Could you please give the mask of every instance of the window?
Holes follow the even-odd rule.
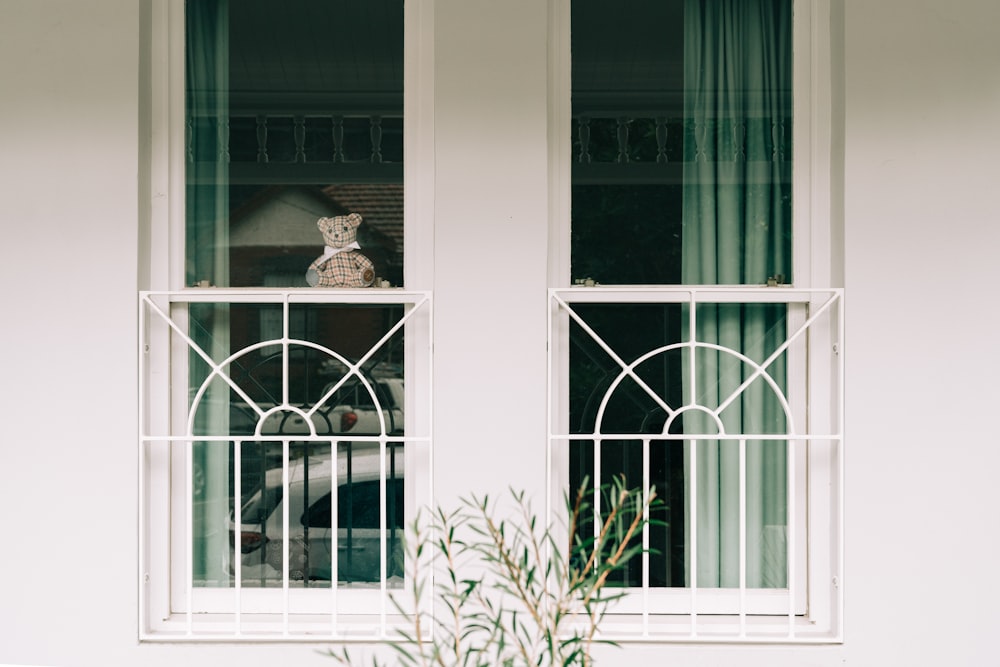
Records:
[[[165,145],[153,147],[156,187],[152,231],[154,289],[140,294],[141,636],[158,640],[317,640],[384,636],[393,610],[388,593],[406,583],[399,542],[401,527],[434,496],[430,481],[454,472],[440,459],[431,471],[432,262],[450,260],[434,243],[434,169],[403,169],[403,165],[433,165],[434,104],[465,112],[462,86],[434,86],[433,29],[457,36],[469,17],[421,2],[188,2],[154,3],[154,62],[168,63],[153,84],[152,117]],[[642,539],[650,551],[616,582],[629,593],[601,630],[611,639],[828,641],[839,632],[841,293],[831,287],[825,239],[821,87],[802,83],[823,76],[823,0],[637,0],[611,13],[593,0],[552,0],[552,83],[550,136],[553,261],[550,288],[548,481],[552,497],[581,482],[624,473],[632,483],[655,485],[664,501]],[[357,252],[371,261],[372,287],[311,287],[315,262],[350,251],[328,249],[319,221],[358,214]],[[723,83],[705,78],[748,50],[767,63],[767,83],[750,79],[764,69],[749,66]],[[505,374],[496,362],[489,372],[540,388],[546,369]],[[482,289],[449,283],[449,315]],[[516,151],[491,146],[492,168],[513,169]],[[334,35],[358,35],[374,26],[346,60]],[[540,310],[510,315],[538,330]],[[739,28],[713,42],[715,19]],[[728,12],[757,7],[754,21]],[[471,424],[482,414],[465,409],[460,423]],[[459,354],[439,367],[454,372]],[[462,130],[481,127],[470,115]]]
[[[620,611],[639,613],[642,627],[620,622],[622,637],[742,639],[763,636],[808,640],[837,633],[839,516],[834,489],[839,482],[839,332],[842,296],[812,267],[828,249],[808,245],[827,220],[810,214],[808,187],[796,187],[824,155],[797,126],[809,124],[809,99],[796,91],[810,57],[793,49],[813,18],[811,3],[788,0],[627,2],[610,14],[600,2],[572,0],[567,11],[571,23],[570,114],[556,122],[566,136],[560,148],[570,161],[568,210],[562,212],[569,261],[560,268],[563,288],[551,290],[553,419],[551,449],[557,489],[606,483],[615,475],[656,490],[661,501],[642,540],[650,553],[634,561],[617,583],[633,591]]]
[[[172,194],[156,229],[167,229],[152,282],[158,289],[140,293],[142,529],[142,635],[193,639],[274,636],[329,637],[384,624],[391,607],[386,593],[403,585],[402,526],[429,497],[429,390],[431,301],[429,292],[407,289],[404,161],[404,23],[417,20],[400,0],[374,2],[178,0],[157,7],[152,38],[184,76],[164,74],[158,94],[168,111],[153,120],[171,140],[162,183]]]
[[[403,2],[390,0],[364,4],[297,0],[280,5],[262,0],[239,3],[215,0],[185,4],[185,285],[228,287],[307,287],[307,269],[324,254],[324,237],[317,225],[318,218],[357,214],[356,240],[360,254],[374,265],[372,279],[395,287],[403,284]]]

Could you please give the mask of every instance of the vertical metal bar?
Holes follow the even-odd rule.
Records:
[[[234,502],[233,525],[233,562],[235,594],[235,608],[234,612],[235,634],[238,638],[242,633],[242,598],[242,511],[242,458],[241,453],[242,441],[236,440],[234,444],[234,454],[233,458],[234,472],[234,485],[233,494]]]
[[[399,538],[396,533],[396,522],[403,523],[396,511],[397,495],[399,491],[396,481],[397,477],[396,466],[396,450],[400,443],[394,441],[387,443],[389,463],[388,469],[387,510],[388,544],[387,563],[392,561],[388,560],[395,554]]]
[[[547,305],[548,309],[546,341],[547,346],[546,367],[546,426],[544,488],[544,509],[545,525],[550,526],[554,525],[552,494],[553,458],[553,438],[555,430],[554,425],[553,406],[555,391],[555,385],[553,376],[554,332],[553,324],[559,311],[550,290]],[[546,563],[550,562],[550,542],[545,540],[543,556]],[[565,557],[571,558],[568,552]]]
[[[595,541],[594,547],[598,548],[598,542],[602,521],[601,494],[600,490],[601,466],[601,451],[603,443],[595,429],[593,442],[594,470],[594,479],[592,483],[593,492],[594,514],[593,534]],[[599,551],[596,558],[600,557]]]
[[[651,444],[649,438],[643,438],[642,443],[642,487],[641,491],[643,524],[642,537],[642,556],[641,560],[642,570],[642,636],[648,636],[650,616],[649,608],[650,580],[650,563],[649,552],[650,546],[649,523],[650,516],[649,509],[649,490],[651,485],[650,472],[650,452]]]
[[[282,397],[283,405],[289,405],[289,383],[290,363],[289,356],[290,312],[289,295],[285,294],[281,305],[282,309]]]
[[[338,457],[339,453],[339,441],[330,440],[331,458],[330,528],[331,578],[331,633],[334,637],[337,633],[339,616],[338,611],[339,575],[339,477]]]
[[[689,441],[690,453],[690,479],[689,483],[690,525],[689,581],[690,591],[690,633],[692,637],[697,637],[698,541],[698,505],[697,501],[698,485],[697,481],[698,465],[698,440]],[[697,394],[696,349],[697,333],[697,305],[696,292],[690,290],[688,311],[689,347],[688,364],[689,362],[690,405],[695,405]]]
[[[262,589],[266,586],[267,572],[265,567],[267,556],[267,550],[268,536],[266,515],[258,511],[261,530],[261,537],[262,547],[259,553],[260,567],[259,584]],[[257,472],[260,481],[262,498],[266,498],[267,488],[267,452],[269,445],[274,444],[260,440],[255,441],[257,447],[259,467]]]
[[[689,298],[688,307],[688,333],[689,353],[688,357],[689,371],[690,398],[688,404],[695,405],[698,394],[696,366],[696,342],[697,330],[696,325],[697,315],[696,311],[697,307],[696,294],[693,290],[688,293]]]
[[[740,438],[738,442],[739,450],[739,603],[739,636],[742,638],[746,636],[746,602],[747,580],[747,465],[746,456],[747,442],[745,438]]]
[[[786,496],[787,517],[786,560],[786,573],[788,592],[788,636],[793,639],[795,635],[795,601],[796,585],[795,581],[796,573],[795,561],[796,553],[795,542],[797,532],[795,528],[796,514],[796,487],[795,482],[796,472],[795,459],[795,442],[790,439],[786,442],[787,473],[788,485]]]
[[[289,467],[289,441],[286,437],[281,440],[282,446],[282,549],[282,634],[288,637],[289,631],[289,531],[290,482]]]
[[[299,442],[303,449],[303,454],[301,462],[303,473],[302,481],[303,503],[303,516],[307,518],[302,522],[303,526],[304,563],[303,561],[303,588],[310,588],[311,561],[310,556],[309,523],[308,514],[310,506],[310,471],[309,467],[310,459],[310,450],[313,445],[311,441]]]
[[[379,583],[380,599],[379,605],[380,635],[383,639],[386,635],[387,597],[387,504],[386,436],[384,426],[378,442],[379,452],[379,507],[380,579]]]
[[[698,578],[698,510],[697,496],[698,490],[697,476],[698,440],[689,441],[691,452],[689,457],[690,479],[689,483],[690,521],[689,583],[690,595],[690,633],[692,637],[697,637],[697,600]]]
[[[345,448],[346,471],[345,482],[345,494],[346,498],[345,517],[345,541],[346,545],[345,552],[347,563],[347,569],[348,573],[353,572],[353,520],[354,516],[353,479],[353,441],[344,442]]]
[[[185,584],[187,610],[186,623],[186,632],[188,636],[193,635],[193,575],[194,571],[193,564],[194,555],[193,550],[194,537],[193,506],[193,450],[194,442],[190,440],[183,441],[185,448],[185,523],[185,547],[186,551]]]

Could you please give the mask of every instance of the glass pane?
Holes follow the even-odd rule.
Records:
[[[645,387],[631,379],[621,380],[622,368],[590,335],[574,322],[570,334],[570,421],[572,434],[609,433],[659,434],[665,431],[667,415],[654,395],[670,406],[681,405],[682,389],[680,366],[683,360],[680,351],[667,349],[637,366],[635,370]],[[664,504],[650,518],[662,523],[651,528],[650,585],[655,586],[685,586],[685,510],[684,447],[681,441],[653,440],[650,449],[650,480]],[[627,365],[650,351],[678,344],[681,331],[681,307],[675,304],[603,304],[573,307],[587,324]],[[638,440],[604,440],[600,446],[601,484],[609,484],[614,477],[624,476],[629,487],[640,487],[643,477],[642,443]],[[571,484],[574,489],[585,479],[593,479],[595,449],[593,441],[574,441],[570,451]],[[618,583],[641,584],[640,559],[634,559]]]
[[[334,564],[333,553],[336,548],[338,581],[341,586],[371,585],[380,582],[381,554],[381,511],[386,513],[387,577],[390,588],[401,585],[403,574],[403,445],[391,442],[386,449],[386,482],[384,503],[381,495],[379,453],[379,444],[343,442],[337,446],[337,499],[332,498],[330,444],[312,445],[293,442],[294,457],[289,466],[288,508],[281,480],[280,453],[276,462],[274,456],[250,456],[244,451],[243,480],[259,476],[255,490],[243,500],[239,537],[242,584],[247,587],[281,587],[283,574],[284,512],[288,513],[288,565],[290,586],[329,588]]]
[[[697,306],[694,346],[689,336],[690,306],[677,304],[621,304],[575,305],[574,309],[594,335],[575,323],[570,328],[570,432],[578,434],[635,434],[639,437],[575,441],[570,448],[570,483],[575,487],[594,476],[599,455],[601,485],[623,475],[631,488],[643,484],[643,435],[649,436],[649,484],[655,487],[662,504],[651,517],[659,523],[650,530],[650,586],[671,588],[690,585],[691,516],[697,516],[698,584],[703,587],[738,587],[740,570],[740,493],[745,499],[746,578],[748,587],[779,588],[786,586],[787,484],[787,442],[765,436],[786,434],[786,354],[775,354],[787,338],[787,307],[783,304],[714,304]],[[642,584],[640,562],[636,559],[617,582],[634,586]],[[740,435],[753,435],[744,444],[746,479],[740,481]],[[697,456],[697,485],[693,488],[689,479],[693,456]],[[656,439],[657,434],[690,435],[682,439]],[[691,493],[697,488],[697,513],[693,512]],[[610,346],[621,363],[603,349]]]
[[[192,304],[187,309],[191,337],[220,366],[217,372],[196,352],[189,358],[190,431],[197,437],[223,437],[194,444],[194,577],[196,586],[233,587],[239,561],[243,586],[282,586],[285,543],[288,539],[288,574],[292,586],[329,587],[337,552],[337,574],[342,585],[367,585],[379,582],[381,565],[380,512],[386,510],[387,572],[390,587],[402,582],[402,546],[404,462],[402,442],[389,440],[385,452],[385,497],[381,490],[380,447],[374,436],[404,436],[403,327],[388,335],[405,315],[401,305],[289,304],[286,317],[280,304]],[[332,437],[328,440],[289,440],[287,464],[289,484],[287,498],[282,483],[284,457],[282,440],[267,437]],[[337,471],[336,514],[331,485],[333,460]],[[287,326],[288,342],[281,340]]]
[[[573,281],[591,279],[601,284],[758,284],[791,281],[791,0],[624,0],[613,8],[597,0],[572,0],[572,230],[571,269]]]
[[[572,0],[572,159],[571,280],[608,285],[757,285],[791,282],[791,0],[625,0],[613,8],[597,0]],[[623,474],[637,486],[645,463],[664,504],[652,537],[651,586],[685,586],[690,584],[691,484],[686,477],[693,455],[698,460],[698,584],[706,587],[730,587],[739,568],[738,481],[732,470],[741,445],[718,434],[784,433],[785,424],[780,403],[761,377],[716,416],[709,415],[749,374],[738,357],[699,347],[692,354],[686,346],[688,309],[677,305],[618,304],[576,308],[596,332],[627,364],[656,349],[661,350],[635,368],[639,379],[621,378],[621,368],[579,327],[572,325],[569,378],[571,426],[575,433],[701,434],[705,440],[650,440],[649,459],[644,462],[641,440],[579,442],[571,448],[571,483],[593,476],[599,457],[601,483]],[[784,539],[787,508],[784,441],[747,442],[747,568],[750,587],[784,587]],[[781,343],[785,322],[784,306],[771,309],[730,305],[699,311],[698,341],[725,345],[760,362]],[[618,583],[642,584],[637,561]],[[784,366],[771,368],[779,387],[784,387]],[[704,406],[671,419],[671,412],[685,406]],[[695,371],[690,373],[689,354],[694,355]]]
[[[402,284],[403,170],[403,0],[382,0],[357,3],[322,0],[201,0],[186,4],[186,285],[244,287],[364,287]],[[344,237],[320,228],[319,220],[344,218],[355,213]]]
[[[714,434],[778,435],[788,433],[788,416],[785,411],[787,379],[787,353],[774,355],[787,338],[788,313],[786,304],[701,304],[696,309],[696,339],[701,345],[694,350],[693,374],[684,369],[685,402],[701,406],[705,410],[684,412],[678,432],[708,435],[689,442],[689,447],[698,455],[698,582],[700,586],[730,588],[739,586],[739,523],[740,491],[740,442],[734,437],[710,437]],[[746,471],[744,495],[746,510],[745,534],[747,587],[755,588],[782,588],[786,586],[788,485],[787,442],[753,437],[746,441],[744,454]]]

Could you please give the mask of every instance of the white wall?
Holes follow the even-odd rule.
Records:
[[[0,4],[0,217],[5,238],[0,245],[0,281],[3,285],[0,402],[4,423],[0,454],[0,663],[86,664],[102,653],[109,664],[125,664],[134,643],[135,573],[135,367],[134,358],[137,210],[137,10],[134,1],[104,0],[82,3],[63,0],[6,0]]]
[[[848,293],[848,540],[847,662],[885,665],[996,664],[992,640],[1000,623],[1000,579],[993,574],[998,558],[1000,444],[995,431],[1000,373],[998,297],[995,290],[1000,278],[1000,200],[997,187],[1000,141],[1000,51],[996,38],[1000,6],[995,0],[967,0],[945,3],[926,0],[847,1],[846,22],[846,285]]]
[[[435,49],[435,294],[435,458],[454,464],[435,476],[436,491],[443,501],[474,491],[506,492],[508,484],[544,490],[546,393],[545,385],[547,308],[543,290],[547,277],[547,77],[546,4],[537,0],[436,0]],[[535,316],[530,327],[510,327],[512,319],[523,322],[526,312]]]
[[[1000,586],[995,570],[1000,453],[996,436],[985,433],[1000,397],[997,298],[1000,209],[995,184],[1000,153],[1000,50],[994,45],[1000,7],[994,0],[844,0],[843,40],[834,66],[843,85],[844,195],[833,206],[844,213],[844,273],[848,296],[847,640],[843,647],[632,647],[607,655],[602,665],[890,665],[989,664]],[[331,664],[311,647],[136,645],[135,521],[135,302],[140,195],[138,4],[132,0],[7,0],[0,3],[0,221],[7,238],[0,246],[0,276],[6,288],[0,338],[4,427],[0,457],[0,662],[46,665]],[[541,465],[543,440],[518,437],[506,420],[515,409],[521,430],[544,430],[544,386],[528,381],[544,363],[544,297],[547,200],[544,3],[533,0],[437,0],[436,65],[435,263],[438,457],[455,461],[454,474],[437,475],[442,496],[507,484],[516,472],[525,485],[541,485],[523,472]],[[462,423],[442,418],[452,413],[497,420],[481,439],[465,439]],[[504,313],[537,310],[537,328],[514,332],[504,327]],[[469,301],[467,286],[473,278],[487,297]],[[468,163],[468,144],[493,160]],[[482,350],[507,350],[483,361]]]

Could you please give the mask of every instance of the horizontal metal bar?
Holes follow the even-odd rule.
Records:
[[[549,289],[550,296],[567,303],[771,303],[787,303],[806,304],[814,302],[819,297],[838,298],[841,290],[831,289],[806,289],[782,286],[768,287],[757,285],[743,287],[731,286],[684,288],[665,286],[624,287],[608,286],[580,286]]]
[[[842,640],[836,636],[809,637],[782,635],[773,630],[761,630],[759,634],[712,631],[711,626],[707,632],[703,630],[693,637],[689,631],[652,631],[647,634],[635,633],[599,633],[594,637],[601,641],[610,641],[618,644],[669,643],[727,644],[739,643],[744,644],[795,645],[839,644]],[[270,643],[305,643],[332,642],[348,644],[368,644],[386,639],[384,634],[391,634],[391,629],[385,633],[380,632],[365,636],[329,634],[290,631],[286,634],[276,631],[245,630],[239,633],[199,632],[195,629],[192,633],[175,636],[163,633],[140,634],[140,641],[151,644],[240,642],[265,644]]]
[[[195,435],[165,436],[144,435],[140,436],[141,442],[148,443],[195,442],[199,443],[220,442],[235,443],[233,442],[247,443],[262,442],[269,443],[285,441],[300,442],[338,443],[343,442],[379,442],[384,439],[389,443],[429,443],[432,439],[428,436],[375,436],[345,434],[336,436],[322,435],[313,436],[306,434],[299,435],[281,434],[274,435],[246,436],[222,435],[203,436]]]
[[[585,434],[549,434],[553,440],[579,441],[589,441],[596,440],[600,441],[615,440],[642,441],[646,440],[655,441],[661,441],[665,440],[678,441],[696,440],[703,441],[736,441],[740,440],[755,441],[767,440],[772,441],[838,441],[843,439],[843,435],[831,434],[754,434],[738,433],[721,435],[717,433],[707,434],[702,433],[694,434],[651,434],[619,433]]]
[[[152,291],[140,292],[141,298],[165,297],[171,303],[331,303],[387,305],[398,304],[416,304],[421,303],[430,297],[430,292],[385,288],[333,289],[316,288],[296,291],[276,289],[247,288],[249,289],[205,287],[171,291]]]

